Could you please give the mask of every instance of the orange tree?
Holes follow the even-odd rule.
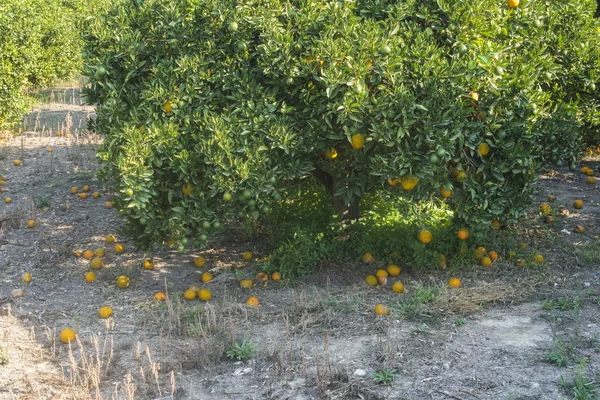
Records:
[[[417,201],[435,196],[447,199],[461,224],[513,220],[530,203],[537,170],[546,163],[575,167],[583,133],[581,126],[598,110],[592,99],[598,95],[600,33],[593,0],[545,2],[523,0],[513,9],[503,1],[404,0],[303,1],[259,0],[251,3],[228,0],[183,0],[175,2],[136,0],[117,2],[88,20],[86,28],[85,73],[91,79],[86,99],[97,106],[96,130],[106,136],[98,155],[103,165],[100,177],[114,180],[120,194],[118,203],[127,217],[129,230],[140,243],[150,244],[172,237],[186,244],[188,236],[200,243],[225,221],[240,217],[258,218],[285,195],[284,187],[309,177],[324,185],[342,219],[358,218],[360,199],[373,192],[389,200],[406,195]]]
[[[84,0],[0,0],[0,63],[0,129],[9,127],[19,120],[28,105],[28,99],[25,92],[26,88],[47,86],[54,79],[68,78],[81,69],[81,53],[82,41],[77,26],[78,19],[83,15]]]

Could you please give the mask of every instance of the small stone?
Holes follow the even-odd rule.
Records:
[[[23,297],[25,293],[23,289],[15,289],[11,292],[11,296],[14,298],[19,298]]]
[[[443,364],[443,368],[447,370],[451,369],[450,368],[450,363],[447,362]]]
[[[584,286],[587,288],[591,286],[591,283],[589,282],[584,282]]]
[[[361,378],[366,376],[367,375],[367,371],[363,369],[356,369],[353,374],[353,377]]]
[[[531,382],[530,387],[533,389],[538,389],[540,386],[541,385],[537,382]]]

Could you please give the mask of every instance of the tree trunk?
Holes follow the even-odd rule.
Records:
[[[345,202],[343,196],[336,196],[335,193],[336,183],[333,177],[329,173],[317,168],[313,173],[318,182],[322,184],[331,196],[333,201],[333,205],[336,212],[342,215],[342,221],[347,222],[359,219],[360,218],[359,199],[357,198],[349,204]]]

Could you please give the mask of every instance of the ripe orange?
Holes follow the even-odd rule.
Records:
[[[205,283],[213,280],[213,275],[211,273],[207,272],[206,272],[201,275],[201,281]]]
[[[478,247],[473,253],[473,258],[479,261],[484,257],[486,253],[486,249],[483,247]]]
[[[389,314],[389,310],[387,306],[381,304],[377,304],[375,307],[375,314],[378,315],[387,315]]]
[[[114,249],[115,253],[120,254],[122,254],[125,250],[124,246],[121,244],[116,244],[114,247]]]
[[[106,236],[105,241],[107,244],[111,244],[116,242],[117,240],[115,236],[111,234],[110,234]]]
[[[104,306],[100,308],[98,313],[100,317],[100,318],[105,319],[109,318],[112,315],[113,311],[111,307],[109,306]]]
[[[151,258],[147,258],[143,260],[143,268],[147,270],[153,270],[155,266],[153,261]]]
[[[88,196],[87,193],[81,193],[80,195],[79,193],[79,198],[82,199],[87,199]]]
[[[451,278],[448,283],[448,286],[454,288],[460,288],[461,284],[460,280],[457,278]]]
[[[399,282],[395,282],[392,286],[392,290],[397,293],[403,293],[404,289],[404,285],[400,282],[398,281]]]
[[[458,231],[458,238],[461,240],[467,240],[469,236],[469,230],[466,228],[460,228]]]
[[[581,173],[582,174],[587,175],[589,170],[590,170],[590,168],[586,166],[583,166],[580,171]]]
[[[271,278],[273,281],[277,281],[281,280],[281,274],[278,272],[273,272],[271,276]]]
[[[428,230],[423,230],[419,233],[418,237],[419,241],[424,244],[426,244],[430,243],[432,239],[432,235],[430,231]]]
[[[375,276],[371,275],[370,275],[366,277],[365,280],[366,283],[371,286],[377,286],[378,282],[377,278]]]
[[[512,9],[513,9],[519,6],[520,2],[520,0],[507,0],[507,6]]]
[[[351,138],[351,144],[353,148],[357,150],[362,148],[364,147],[365,139],[363,135],[359,134],[354,134]]]
[[[195,267],[201,268],[205,266],[206,262],[206,261],[203,257],[199,256],[194,259],[194,263]]]
[[[446,190],[444,186],[441,186],[440,191],[441,196],[444,198],[448,198],[452,197],[453,193],[452,190]]]
[[[118,277],[116,281],[116,285],[120,288],[127,288],[130,284],[130,279],[126,276],[122,275]]]
[[[474,91],[469,93],[470,98],[474,100],[475,101],[479,101],[479,95],[478,93]]]
[[[489,258],[493,261],[497,260],[498,258],[499,257],[497,252],[495,251],[492,251],[488,252],[488,254]]]
[[[36,225],[36,221],[34,220],[28,220],[27,223],[28,228],[34,228]]]
[[[210,291],[207,289],[201,289],[198,293],[198,298],[202,301],[208,301],[212,299],[212,295]]]
[[[10,204],[12,201],[13,200],[9,197],[5,198],[4,200],[6,204]]]
[[[489,154],[490,149],[488,144],[486,143],[481,143],[478,148],[479,153],[481,156],[485,156],[488,154]]]
[[[32,277],[30,273],[28,272],[26,272],[21,275],[21,281],[25,283],[29,283],[30,282]]]
[[[447,264],[447,260],[445,256],[446,255],[440,254],[438,258],[438,266],[437,264],[438,269],[442,269],[446,267]]]
[[[490,267],[492,265],[492,261],[490,257],[484,256],[481,260],[480,262],[483,267]]]
[[[78,188],[76,187],[72,187],[71,189],[71,193],[73,194],[77,194],[78,192]]]
[[[574,201],[573,205],[575,209],[579,209],[583,208],[584,204],[582,200],[578,199]]]
[[[388,179],[388,183],[391,187],[395,187],[400,183],[399,179],[395,178],[393,178]]]
[[[404,176],[400,178],[400,182],[401,186],[404,190],[412,190],[417,184],[419,180],[420,179],[414,176]]]
[[[154,299],[158,301],[166,301],[166,297],[165,293],[161,292],[158,292],[154,295]]]
[[[249,251],[245,251],[242,256],[243,260],[248,261],[252,260],[253,256],[253,253]]]
[[[96,190],[95,193],[94,191],[92,195],[93,197],[94,198],[100,198],[101,196],[102,195],[98,192]]]
[[[13,162],[14,166],[19,166],[21,165],[21,161],[19,160],[14,160]]]
[[[595,184],[596,182],[596,181],[595,177],[591,176],[590,175],[587,179],[587,183],[590,184]]]
[[[536,254],[534,258],[534,262],[538,264],[542,264],[544,261],[544,257],[540,254]]]
[[[258,297],[252,296],[251,297],[250,296],[246,302],[246,304],[253,307],[257,307],[259,304],[259,302],[257,298]]]
[[[103,248],[97,248],[95,251],[95,255],[99,257],[103,257],[105,254],[105,249]]]
[[[93,251],[88,249],[89,250],[85,250],[83,254],[83,257],[87,259],[92,259],[94,257],[94,253]]]
[[[71,343],[75,341],[76,335],[74,331],[70,328],[66,328],[62,330],[60,334],[60,338],[61,342],[66,343]]]
[[[253,283],[252,280],[248,279],[247,279],[240,281],[240,287],[243,288],[248,288],[248,289],[253,287]]]
[[[462,180],[466,179],[467,176],[465,172],[463,171],[458,171],[455,177],[454,177],[456,181],[461,182]]]
[[[363,262],[367,263],[371,263],[375,260],[372,254],[368,252],[364,254],[363,258]]]
[[[195,290],[191,289],[188,289],[184,292],[183,297],[187,300],[193,300],[197,297],[197,293]]]
[[[334,146],[330,148],[325,150],[325,151],[324,155],[326,160],[334,160],[338,155],[337,151]]]
[[[89,272],[85,274],[85,280],[89,283],[90,283],[96,280],[96,274],[93,272]]]
[[[47,147],[47,152],[52,153],[53,151],[53,150],[50,146],[48,149]]]
[[[395,277],[399,275],[401,273],[401,269],[399,266],[392,264],[393,265],[389,265],[386,269],[389,276]]]
[[[84,191],[82,192],[88,192],[90,189],[91,188],[87,185],[85,185],[82,190]]]
[[[383,277],[387,278],[388,277],[388,273],[387,270],[379,269],[376,273],[376,277]]]
[[[91,268],[96,269],[101,269],[103,266],[104,265],[102,260],[100,257],[96,257],[92,259],[90,263]]]
[[[585,230],[583,226],[579,225],[577,225],[575,229],[575,232],[579,233],[583,233]]]
[[[0,186],[4,186],[5,185],[5,181],[0,179]]]
[[[172,108],[173,104],[169,101],[167,101],[163,104],[163,108],[166,113],[169,114],[172,112]]]

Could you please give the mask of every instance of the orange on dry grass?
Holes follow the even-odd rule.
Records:
[[[403,293],[404,291],[404,286],[401,282],[397,281],[399,282],[395,282],[392,286],[392,290],[397,293]]]
[[[201,281],[205,283],[213,280],[213,275],[211,274],[212,273],[206,272],[201,275]]]
[[[195,290],[191,289],[187,289],[183,294],[183,297],[187,300],[193,300],[197,297],[197,293]]]
[[[147,258],[143,260],[143,268],[147,270],[153,270],[155,267],[153,260],[151,258]]]
[[[195,267],[201,268],[205,266],[206,262],[206,261],[203,257],[199,256],[194,259],[194,263]]]
[[[424,244],[427,244],[431,242],[432,238],[432,233],[428,230],[423,230],[419,233],[418,237],[419,241]]]
[[[282,280],[281,279],[281,275],[280,273],[276,271],[277,272],[273,272],[271,276],[271,280],[276,281]]]
[[[390,264],[386,269],[389,276],[395,277],[399,275],[401,272],[401,268],[398,266],[394,264]]]
[[[212,299],[212,293],[207,289],[200,289],[198,293],[198,298],[202,301],[208,301]]]
[[[115,253],[120,254],[122,254],[125,250],[124,246],[121,244],[116,244],[114,247],[114,249]]]
[[[249,251],[245,251],[242,256],[243,260],[248,261],[252,260],[253,256],[253,253]]]
[[[366,277],[365,280],[366,283],[371,286],[377,286],[378,282],[378,281],[377,277],[373,276],[374,275],[370,275]]]
[[[576,209],[582,209],[584,206],[584,202],[582,200],[578,199],[576,199],[573,203],[573,207]]]
[[[95,255],[93,251],[88,249],[83,252],[83,257],[87,259],[92,259],[94,256]]]
[[[76,334],[73,329],[69,328],[66,328],[62,330],[60,334],[60,338],[61,342],[66,343],[70,343],[74,342],[76,338]]]
[[[387,315],[389,314],[389,310],[388,307],[382,304],[377,304],[374,310],[376,315]]]
[[[130,279],[126,276],[122,275],[117,278],[116,283],[117,287],[122,288],[127,288],[130,284]]]
[[[98,313],[100,317],[100,318],[105,319],[109,318],[112,315],[113,311],[111,307],[109,306],[104,306],[100,308]]]
[[[248,279],[246,279],[241,281],[240,282],[240,287],[243,288],[252,288],[253,286],[253,284],[252,280]]]
[[[96,274],[93,272],[87,272],[85,275],[85,280],[89,283],[94,282],[96,279]]]
[[[259,302],[257,298],[258,297],[252,296],[247,299],[246,304],[253,307],[257,307],[259,304]]]
[[[451,278],[448,283],[448,286],[452,288],[460,288],[461,284],[460,280],[457,278]]]
[[[100,269],[102,268],[104,264],[101,258],[99,257],[94,257],[90,262],[90,264],[91,268],[96,269]]]
[[[165,293],[161,292],[158,292],[153,296],[155,300],[160,301],[166,301],[167,298]]]

